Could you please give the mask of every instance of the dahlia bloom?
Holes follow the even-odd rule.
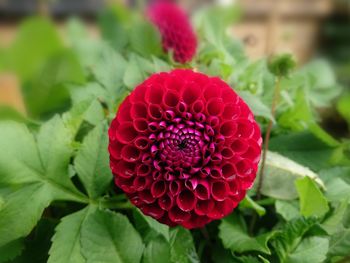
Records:
[[[141,209],[143,213],[152,217],[161,222],[171,226],[180,225],[189,228],[201,227],[212,220],[219,219],[229,214],[245,196],[246,190],[251,187],[255,178],[260,157],[262,140],[259,127],[246,103],[222,80],[189,70],[175,70],[171,72],[155,74],[137,87],[122,103],[109,129],[110,166],[114,176],[116,185],[124,191],[134,205]]]
[[[162,39],[163,49],[167,52],[173,49],[174,55],[174,60],[180,63],[185,63],[191,60],[196,53],[197,41],[196,37],[189,20],[184,11],[175,4],[167,1],[157,1],[150,5],[148,9],[148,15],[151,21],[153,22],[160,32]]]

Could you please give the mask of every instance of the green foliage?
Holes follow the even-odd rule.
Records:
[[[271,253],[267,244],[268,240],[275,234],[272,232],[254,237],[249,236],[245,225],[241,218],[233,214],[223,219],[220,225],[219,230],[219,236],[221,239],[225,248],[229,249],[233,252],[238,252],[240,253],[250,251],[258,251],[267,254]]]
[[[112,174],[109,167],[109,156],[107,150],[108,144],[107,129],[107,125],[104,123],[98,126],[85,137],[80,149],[75,159],[74,165],[78,175],[87,191],[88,195],[92,198],[97,198],[103,194],[106,190],[110,183],[112,178]]]
[[[350,176],[349,143],[346,139],[330,136],[339,133],[325,124],[318,108],[330,109],[342,91],[329,64],[323,60],[316,60],[296,70],[292,55],[279,55],[269,60],[250,61],[243,52],[243,44],[229,36],[227,28],[240,16],[240,10],[233,6],[208,8],[195,11],[194,21],[198,37],[199,48],[193,61],[184,66],[174,63],[172,55],[163,53],[159,33],[148,21],[137,13],[120,6],[111,6],[97,17],[102,39],[91,37],[81,20],[73,19],[66,24],[66,38],[63,42],[51,21],[41,18],[31,18],[23,22],[13,45],[0,51],[0,70],[16,73],[19,77],[28,117],[9,107],[0,106],[0,262],[43,262],[56,263],[65,262],[84,263],[88,262],[197,263],[256,263],[276,262],[280,263],[327,262],[343,261],[350,256]],[[274,122],[264,170],[265,175],[261,189],[262,199],[256,197],[256,185],[232,214],[201,229],[188,230],[181,227],[169,227],[143,214],[129,203],[125,195],[111,183],[113,178],[108,163],[108,126],[120,103],[132,89],[153,73],[180,67],[196,69],[212,76],[219,76],[232,86],[251,108],[264,134],[269,121]],[[349,96],[345,94],[338,101],[337,110],[349,125]],[[270,114],[276,76],[280,78],[281,93],[275,115]]]
[[[306,217],[313,216],[320,217],[324,215],[329,210],[328,203],[326,199],[313,180],[308,177],[303,177],[305,178],[299,179],[295,182],[299,197],[300,201],[300,214]]]

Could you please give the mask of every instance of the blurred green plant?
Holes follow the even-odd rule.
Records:
[[[342,91],[326,61],[318,60],[292,72],[294,64],[290,57],[284,55],[272,60],[251,61],[245,56],[242,44],[226,33],[226,28],[239,18],[240,12],[236,7],[218,7],[199,10],[194,14],[194,23],[197,29],[200,46],[194,61],[180,67],[190,67],[225,79],[245,100],[253,110],[265,134],[268,123],[272,123],[271,138],[266,156],[265,179],[261,187],[261,199],[257,198],[256,187],[249,191],[248,196],[230,216],[210,224],[204,229],[189,231],[180,227],[171,228],[145,216],[130,204],[123,193],[113,187],[107,151],[107,128],[120,103],[132,88],[154,72],[167,71],[180,65],[175,64],[169,55],[163,53],[158,33],[141,15],[120,6],[114,6],[99,15],[99,24],[103,39],[90,37],[82,22],[77,19],[70,20],[66,26],[66,40],[62,41],[52,23],[42,18],[31,18],[23,23],[13,46],[1,52],[0,69],[15,72],[20,78],[29,118],[12,113],[16,121],[0,121],[0,262],[50,262],[54,263],[81,262],[172,262],[176,263],[213,262],[264,262],[346,262],[350,255],[350,159],[346,154],[348,143],[340,138],[335,139],[321,127],[318,108],[329,108]],[[349,123],[348,108],[349,95],[345,95],[338,102],[338,110]],[[276,104],[276,113],[271,112],[275,82],[279,76],[284,76],[280,81],[280,97]],[[247,229],[254,217],[258,218],[252,229]]]

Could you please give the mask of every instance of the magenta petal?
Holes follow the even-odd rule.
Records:
[[[165,181],[156,181],[152,184],[151,189],[151,193],[153,197],[158,198],[162,196],[166,193],[167,189],[167,185],[166,185]]]
[[[180,207],[174,206],[169,211],[169,217],[173,222],[178,223],[182,223],[183,221],[187,221],[190,217],[191,216],[190,213],[184,211],[179,208]]]
[[[189,190],[182,190],[177,197],[176,202],[179,208],[184,211],[191,211],[195,206],[197,201],[195,196],[193,192]]]
[[[227,196],[229,191],[229,187],[226,181],[213,181],[211,185],[211,194],[213,198],[217,201],[223,201]]]

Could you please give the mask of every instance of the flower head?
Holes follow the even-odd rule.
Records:
[[[167,52],[171,50],[174,52],[174,60],[181,63],[185,63],[191,60],[195,54],[197,45],[197,41],[196,37],[189,20],[184,11],[175,4],[167,1],[157,1],[150,5],[148,9],[148,14],[151,20],[156,26],[159,30],[162,37],[163,48]]]
[[[222,80],[189,70],[175,70],[171,72],[155,74],[137,87],[122,103],[115,118],[112,122],[109,131],[110,166],[115,177],[115,182],[127,195],[132,203],[141,209],[143,213],[171,226],[179,224],[187,228],[200,227],[211,221],[228,215],[244,197],[247,189],[251,187],[255,178],[260,157],[262,140],[259,127],[246,103]]]

